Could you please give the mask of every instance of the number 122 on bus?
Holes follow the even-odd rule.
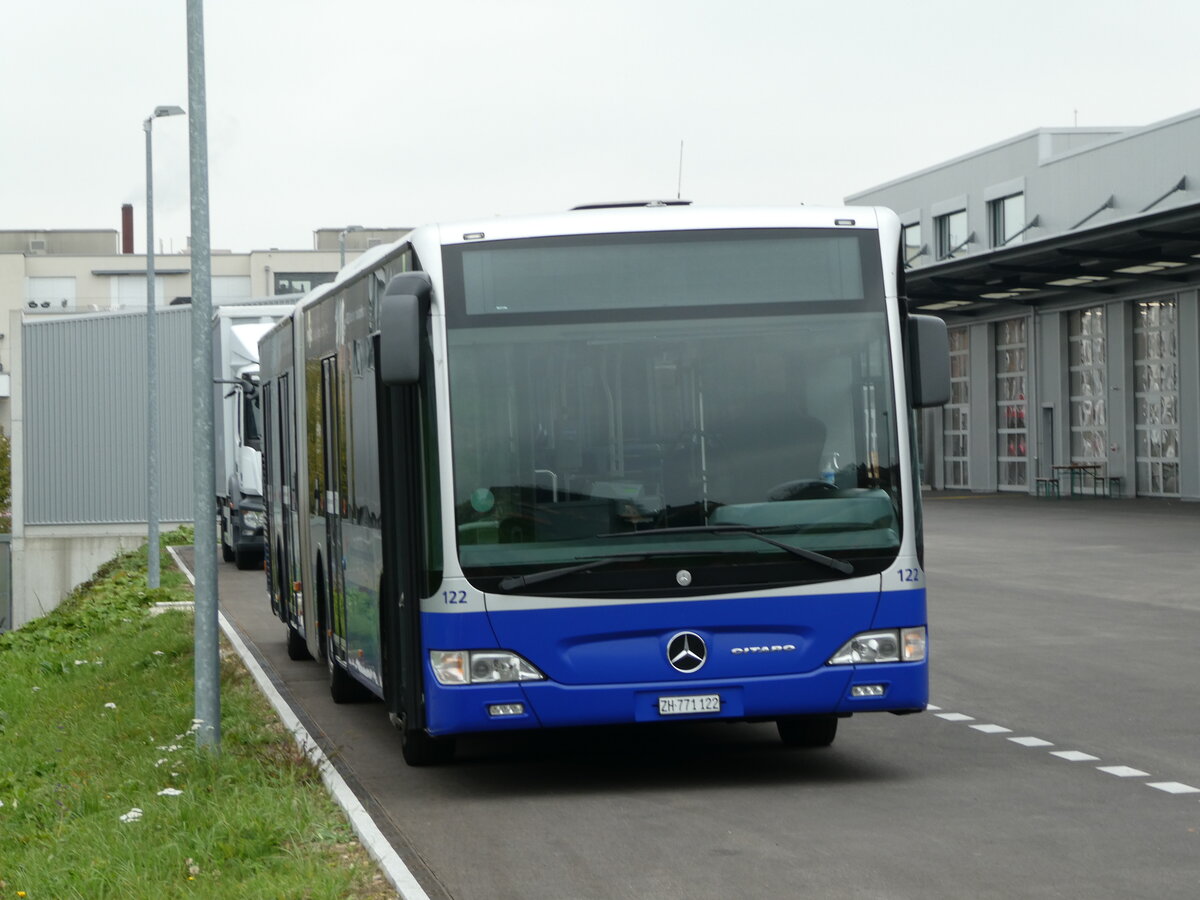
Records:
[[[840,720],[862,712],[911,713],[928,705],[926,601],[913,409],[944,404],[949,388],[947,333],[940,319],[907,312],[897,218],[884,208],[704,209],[673,201],[580,208],[559,214],[426,226],[352,261],[334,283],[317,287],[261,340],[268,576],[271,607],[285,625],[290,657],[322,661],[336,702],[380,697],[400,732],[404,758],[414,766],[448,760],[459,734],[672,720],[775,721],[785,745],[828,746]]]

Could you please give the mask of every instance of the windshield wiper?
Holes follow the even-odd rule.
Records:
[[[593,559],[575,565],[550,569],[524,575],[506,577],[497,584],[500,589],[507,591],[557,578],[578,572],[620,561],[636,561],[653,554],[637,553],[635,554],[620,554]]]
[[[774,530],[780,526],[768,526],[760,529],[746,526],[732,525],[661,527],[628,532],[597,534],[597,538],[623,538],[650,535],[688,534],[693,533],[746,535],[809,561],[823,565],[840,573],[849,575],[855,571],[853,565],[846,561],[772,539],[761,532]]]

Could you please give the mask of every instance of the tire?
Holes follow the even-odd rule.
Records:
[[[262,567],[262,555],[261,551],[249,549],[236,548],[233,553],[236,567],[240,570],[250,570]]]
[[[219,540],[223,559],[226,563],[235,561],[235,553],[233,549],[226,541],[226,523],[225,514],[222,509],[219,513]]]
[[[330,695],[333,701],[338,704],[346,704],[363,702],[371,697],[367,689],[353,678],[345,668],[338,664],[332,651],[332,636],[327,630],[325,653],[329,676]]]
[[[393,720],[400,733],[402,755],[407,765],[414,767],[421,767],[442,764],[452,761],[456,748],[456,741],[453,737],[443,738],[432,737],[425,729],[408,729],[404,718]]]
[[[796,748],[819,748],[831,746],[835,738],[839,719],[835,716],[803,716],[779,719],[776,724],[780,738],[785,746]]]
[[[336,704],[358,703],[374,697],[367,688],[354,679],[347,670],[337,663],[334,653],[332,631],[330,624],[332,618],[325,595],[323,571],[318,570],[318,602],[324,619],[321,624],[322,646],[329,675],[330,696]]]
[[[294,661],[312,660],[312,656],[307,647],[304,637],[291,627],[287,625],[287,654],[289,658]]]

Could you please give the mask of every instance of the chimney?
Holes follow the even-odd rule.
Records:
[[[122,219],[121,236],[122,248],[121,252],[124,254],[132,254],[134,250],[133,217],[133,208],[132,204],[124,204],[122,207]]]

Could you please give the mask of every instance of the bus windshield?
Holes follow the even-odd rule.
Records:
[[[586,305],[548,293],[532,300],[528,315],[495,316],[495,305],[472,299],[469,263],[462,263],[467,276],[450,311],[449,350],[455,508],[459,556],[465,575],[486,590],[520,583],[524,592],[553,594],[660,591],[667,573],[673,589],[691,593],[833,579],[881,571],[894,557],[900,542],[899,468],[889,342],[882,290],[872,299],[861,287],[874,279],[851,276],[858,296],[808,297],[783,308],[786,297],[756,293],[753,286],[785,282],[761,273],[717,302],[618,310],[594,299]],[[522,302],[515,287],[492,288],[507,306]],[[513,579],[540,572],[564,577]]]

